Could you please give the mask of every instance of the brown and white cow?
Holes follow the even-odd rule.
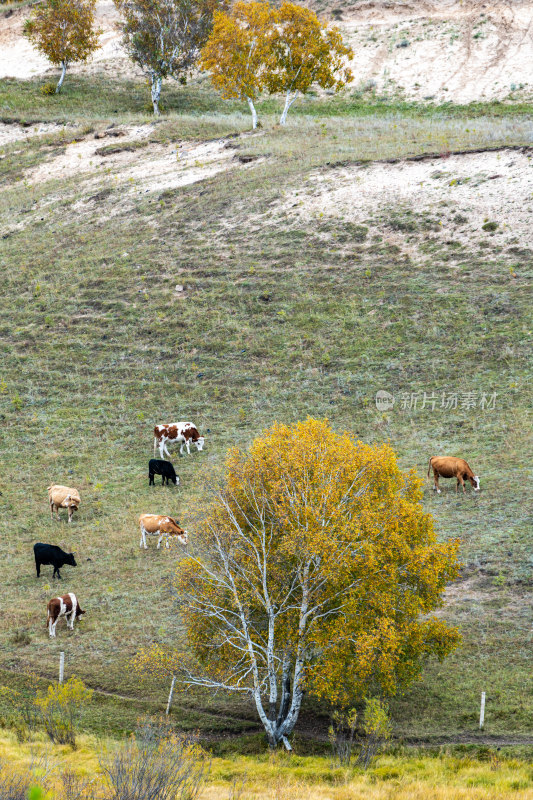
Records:
[[[165,453],[170,459],[170,454],[166,446],[167,442],[180,443],[180,455],[183,455],[183,447],[185,446],[188,454],[190,455],[190,443],[193,442],[196,446],[198,451],[202,451],[205,440],[203,436],[200,436],[196,427],[192,422],[180,422],[156,425],[154,429],[154,457],[156,454],[156,449],[159,445],[160,457],[163,458]]]
[[[48,602],[47,611],[47,623],[49,630],[49,636],[54,639],[56,635],[56,626],[60,617],[64,616],[67,623],[67,627],[73,630],[75,619],[86,613],[81,608],[75,594],[70,592],[65,595],[53,598]]]
[[[429,478],[431,469],[433,469],[434,477],[434,489],[440,494],[439,482],[439,477],[448,478],[456,478],[456,493],[460,484],[465,494],[465,480],[469,480],[474,490],[479,492],[480,486],[480,481],[479,477],[475,475],[465,460],[460,458],[452,457],[432,457],[429,461],[428,472],[427,474]]]
[[[61,485],[52,485],[47,488],[49,499],[52,520],[55,512],[57,513],[57,518],[59,521],[59,508],[64,508],[68,509],[68,522],[71,522],[72,518],[73,512],[78,510],[81,500],[79,493],[77,489],[68,487]]]
[[[141,533],[140,547],[147,549],[147,545],[146,536],[158,536],[157,548],[160,548],[161,542],[164,538],[168,550],[169,547],[169,539],[176,536],[183,545],[187,544],[188,538],[188,533],[178,525],[180,524],[168,515],[142,514],[139,518],[140,529]]]

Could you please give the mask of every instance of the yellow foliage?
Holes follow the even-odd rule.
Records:
[[[389,444],[366,445],[346,433],[335,433],[326,420],[309,419],[289,427],[278,422],[253,442],[248,455],[235,448],[226,456],[224,487],[214,498],[198,531],[199,551],[206,555],[202,562],[188,557],[178,565],[177,588],[185,609],[183,620],[190,645],[209,679],[228,684],[236,667],[247,660],[239,639],[242,624],[261,653],[267,648],[268,606],[276,614],[273,638],[279,672],[284,659],[302,658],[307,689],[341,707],[370,688],[391,694],[417,676],[427,656],[442,658],[459,644],[458,631],[428,614],[440,605],[443,588],[457,575],[457,540],[437,541],[431,516],[423,512],[421,482],[412,471],[402,474]],[[233,566],[221,582],[218,576],[230,559]],[[259,657],[257,670],[265,667]]]
[[[353,54],[351,49],[343,44],[340,32],[321,23],[314,12],[307,8],[290,2],[283,2],[278,10],[264,0],[245,2],[237,0],[230,13],[215,12],[212,32],[202,52],[200,65],[211,72],[212,82],[224,97],[245,99],[252,103],[265,88],[271,93],[282,92],[287,94],[286,109],[282,118],[283,123],[288,108],[298,94],[308,92],[313,82],[324,88],[340,89],[352,76],[345,63]]]
[[[30,18],[25,23],[24,32],[38,50],[42,53],[55,65],[80,61],[86,61],[99,45],[98,40],[101,30],[94,27],[94,19],[96,0],[47,0],[35,7]]]
[[[275,35],[272,43],[275,59],[276,68],[269,76],[268,85],[270,92],[306,93],[314,82],[323,88],[341,89],[352,78],[352,74],[345,64],[345,60],[352,58],[353,52],[350,47],[344,45],[340,31],[336,28],[329,28],[317,18],[316,14],[309,8],[284,0],[277,14]]]
[[[210,71],[213,84],[221,93],[223,97],[255,100],[264,87],[266,74],[271,58],[271,43],[275,13],[267,1],[245,2],[239,0],[233,5],[231,14],[215,11],[212,33],[201,54],[200,66],[204,69]]]

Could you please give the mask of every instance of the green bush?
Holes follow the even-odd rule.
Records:
[[[85,686],[80,679],[73,677],[63,684],[56,683],[49,686],[46,694],[36,698],[35,703],[40,711],[42,722],[47,733],[52,742],[60,744],[69,744],[74,750],[76,746],[75,731],[75,725],[84,706],[91,700],[93,692]]]

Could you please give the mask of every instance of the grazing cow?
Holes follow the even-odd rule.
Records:
[[[68,508],[68,522],[71,523],[73,512],[78,510],[81,500],[78,490],[60,485],[50,485],[47,490],[48,491],[51,514],[53,520],[54,511],[57,512],[57,519],[60,520],[59,513],[59,508]]]
[[[165,453],[170,459],[170,454],[166,446],[166,442],[173,442],[180,443],[180,455],[183,455],[183,447],[185,446],[188,454],[190,455],[190,441],[196,445],[198,451],[202,451],[205,439],[199,433],[195,425],[190,422],[178,422],[172,423],[156,425],[154,429],[154,457],[156,454],[156,449],[159,445],[161,460]]]
[[[433,469],[434,477],[434,489],[440,494],[439,482],[439,477],[448,478],[456,478],[456,493],[460,484],[465,494],[465,480],[469,480],[474,490],[479,492],[480,486],[480,481],[479,477],[475,475],[465,460],[460,458],[452,457],[432,457],[429,461],[428,472],[427,474],[429,478],[431,469]]]
[[[140,528],[141,532],[140,547],[147,548],[146,536],[158,536],[157,548],[160,548],[161,542],[164,538],[168,550],[169,547],[169,537],[177,537],[182,544],[187,544],[188,538],[188,533],[180,527],[178,523],[171,517],[166,515],[142,514],[139,518]]]
[[[77,566],[73,553],[67,553],[57,546],[43,543],[36,543],[34,546],[34,552],[37,575],[39,579],[41,565],[54,565],[53,578],[57,575],[58,579],[62,579],[59,570],[65,565]]]
[[[176,474],[174,467],[169,461],[156,459],[150,459],[149,464],[149,485],[155,485],[154,476],[157,474],[162,476],[162,485],[166,484],[168,485],[170,479],[173,483],[175,485],[179,484],[179,478]]]
[[[75,619],[86,613],[81,608],[75,594],[71,592],[67,594],[53,598],[48,602],[47,611],[48,611],[47,620],[50,638],[55,638],[57,621],[60,617],[65,616],[67,623],[67,627],[73,630]]]

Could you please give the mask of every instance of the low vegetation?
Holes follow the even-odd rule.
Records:
[[[422,499],[442,544],[459,537],[462,568],[439,613],[443,623],[460,628],[463,644],[442,664],[430,660],[419,681],[390,700],[394,742],[452,743],[434,755],[391,752],[362,768],[331,767],[328,751],[329,710],[308,696],[292,743],[293,761],[240,755],[263,752],[265,741],[249,701],[206,695],[199,689],[177,692],[170,714],[171,725],[185,733],[198,732],[215,757],[203,797],[240,796],[370,798],[526,798],[531,790],[531,767],[495,749],[508,741],[528,746],[533,711],[532,656],[528,642],[533,574],[527,511],[530,489],[527,433],[531,403],[527,388],[531,246],[489,216],[471,239],[461,235],[473,212],[448,179],[432,208],[408,207],[395,197],[355,219],[318,212],[307,217],[302,197],[318,183],[368,162],[433,156],[442,172],[451,153],[486,148],[530,147],[529,106],[435,107],[381,102],[366,92],[300,99],[284,130],[275,126],[276,98],[259,102],[264,125],[260,135],[249,135],[243,103],[220,100],[204,79],[168,89],[165,114],[144,139],[101,145],[104,160],[134,153],[139,163],[159,148],[224,138],[223,147],[237,156],[233,168],[186,185],[158,189],[148,174],[123,180],[118,162],[35,180],[36,170],[110,128],[148,123],[145,85],[72,76],[60,97],[42,95],[39,81],[5,81],[0,88],[0,114],[9,121],[68,123],[66,127],[4,146],[0,154],[1,282],[10,314],[0,321],[0,408],[6,464],[1,480],[0,544],[6,597],[25,597],[23,606],[0,620],[1,683],[27,698],[57,678],[59,650],[65,650],[67,679],[76,674],[94,693],[80,717],[76,768],[87,776],[99,770],[92,735],[131,735],[140,716],[165,709],[171,674],[135,674],[132,661],[142,647],[169,647],[184,636],[171,586],[179,550],[139,552],[136,520],[140,512],[170,512],[194,535],[205,505],[205,476],[236,442],[242,449],[274,421],[324,417],[368,443],[391,442],[402,470],[413,470],[424,480],[429,456],[444,453],[464,456],[481,477],[481,494],[457,497],[448,483],[437,498],[426,482]],[[60,622],[57,641],[47,640],[45,602],[59,590],[47,570],[36,580],[31,545],[40,539],[75,552],[78,568],[65,567],[62,591],[75,590],[87,614],[72,635]],[[153,423],[179,418],[194,420],[206,437],[206,452],[174,459],[181,486],[148,487]],[[29,763],[30,744],[14,740],[28,738],[42,750],[40,735],[15,723],[12,699],[1,694],[2,752],[15,766]],[[73,525],[49,520],[46,487],[55,481],[79,487],[83,503]],[[441,406],[441,394],[475,397],[476,405]],[[486,746],[482,761],[455,744],[463,738]],[[394,394],[395,407],[381,411],[374,401],[379,389]],[[485,731],[478,732],[479,692],[487,691]],[[477,403],[483,393],[497,393],[494,407],[482,410]],[[409,400],[435,394],[434,407]]]

